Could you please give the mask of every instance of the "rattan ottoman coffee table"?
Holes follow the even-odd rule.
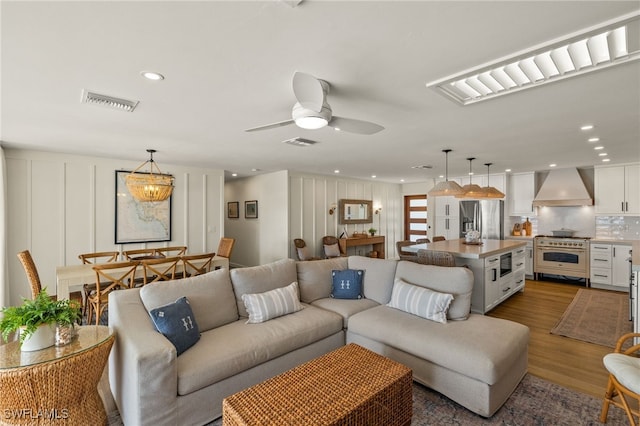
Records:
[[[412,415],[412,371],[407,367],[355,344],[349,344],[259,384],[223,399],[223,425],[315,425],[410,425]]]

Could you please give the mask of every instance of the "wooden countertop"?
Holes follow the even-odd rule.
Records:
[[[457,257],[473,259],[478,259],[506,252],[517,248],[526,246],[526,241],[522,240],[500,240],[486,239],[480,240],[484,243],[481,245],[472,245],[464,244],[464,239],[459,239],[455,240],[448,240],[424,244],[420,244],[404,247],[403,250],[407,251],[416,252],[420,249],[451,252]]]

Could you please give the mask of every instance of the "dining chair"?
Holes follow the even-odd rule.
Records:
[[[97,264],[92,267],[96,274],[96,289],[89,294],[88,300],[91,305],[92,312],[95,312],[95,323],[99,326],[99,320],[108,304],[108,296],[113,291],[124,289],[129,289],[134,281],[135,275],[139,262],[137,261],[126,261],[122,262],[114,262],[103,264]]]
[[[178,255],[174,257],[171,257],[155,259],[144,259],[139,262],[143,267],[143,286],[154,282],[175,280],[176,276],[176,268],[181,259]]]
[[[452,253],[444,251],[439,251],[419,249],[417,253],[417,257],[416,261],[421,264],[441,266],[452,267],[456,266],[455,262],[455,258]]]
[[[153,248],[146,248],[144,249],[135,249],[123,251],[123,256],[126,261],[130,261],[146,259],[150,258],[165,257],[161,254],[156,254],[157,249]]]
[[[322,239],[323,246],[325,258],[329,258],[340,257],[341,255],[338,238],[331,236],[324,236]]]
[[[230,258],[235,242],[235,238],[222,237],[220,240],[219,245],[217,251],[217,255],[223,257]]]
[[[296,249],[296,254],[297,258],[301,261],[310,260],[320,260],[319,257],[312,256],[309,248],[304,240],[297,237],[294,241],[294,245]]]
[[[600,423],[606,423],[609,409],[611,404],[624,410],[631,426],[638,426],[635,418],[640,418],[640,412],[637,408],[640,403],[640,359],[638,355],[640,351],[640,343],[632,345],[626,349],[621,349],[629,339],[636,339],[640,338],[640,333],[627,333],[619,338],[613,353],[609,353],[603,357],[603,362],[606,369],[610,373],[606,392],[604,398],[600,419]],[[631,402],[626,399],[631,398]]]
[[[418,243],[408,240],[402,240],[396,242],[396,249],[400,260],[406,260],[415,261],[417,256],[418,255],[414,252],[405,251],[401,248],[408,246],[417,244]]]
[[[203,274],[210,272],[213,260],[216,254],[217,253],[204,253],[206,254],[183,255],[181,257],[183,268],[183,272],[182,270],[183,277],[195,276]]]
[[[82,262],[84,264],[98,264],[114,262],[118,260],[119,252],[117,251],[106,251],[102,252],[82,253],[78,257]],[[82,317],[88,319],[92,317],[92,313],[91,306],[87,302],[88,295],[96,289],[95,283],[84,283],[82,291]]]
[[[444,241],[447,239],[443,236],[434,236],[433,238],[433,242]]]
[[[21,263],[25,271],[31,289],[32,299],[35,299],[40,292],[42,287],[38,272],[33,259],[31,255],[29,250],[25,250],[16,254]]]
[[[180,256],[184,255],[187,251],[187,246],[173,246],[171,247],[166,247],[156,248],[155,250],[155,254],[153,255],[161,255],[167,257],[171,257]]]
[[[418,238],[417,240],[416,238],[415,244],[431,243],[429,242],[431,242],[429,238]]]

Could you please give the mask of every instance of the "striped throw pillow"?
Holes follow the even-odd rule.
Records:
[[[304,308],[300,303],[299,298],[298,283],[293,281],[290,285],[262,293],[242,295],[242,299],[249,315],[248,323],[260,323],[277,317],[296,312]]]
[[[447,311],[453,299],[452,294],[441,293],[419,286],[409,284],[400,279],[396,278],[393,287],[391,299],[387,306],[427,319],[442,323],[447,323]]]

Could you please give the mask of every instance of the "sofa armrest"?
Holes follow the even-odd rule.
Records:
[[[177,413],[177,357],[175,347],[161,334],[155,328],[139,296],[139,289],[111,292],[108,305],[109,324],[115,333],[115,342],[109,358],[109,375],[110,387],[124,423],[128,425],[157,424],[178,424],[178,419],[173,418]]]

